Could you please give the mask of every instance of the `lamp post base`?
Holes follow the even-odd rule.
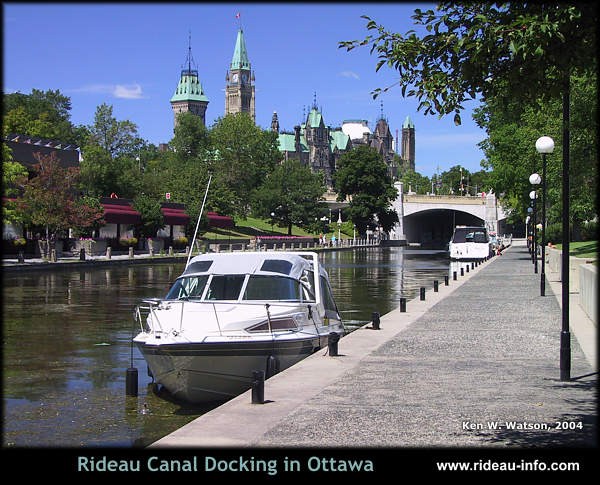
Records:
[[[569,331],[565,331],[561,331],[560,356],[560,380],[565,381],[570,380],[571,360],[570,333]]]

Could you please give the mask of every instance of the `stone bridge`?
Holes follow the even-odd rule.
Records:
[[[399,217],[399,222],[390,235],[391,243],[395,245],[418,243],[422,246],[443,247],[451,239],[455,225],[468,225],[485,226],[488,230],[503,234],[505,226],[506,214],[498,202],[494,192],[480,196],[428,195],[407,194],[403,192],[403,184],[399,181],[396,185],[399,195],[392,205]]]

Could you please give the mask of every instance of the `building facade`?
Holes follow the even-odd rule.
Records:
[[[336,130],[326,125],[322,114],[314,104],[306,118],[305,122],[294,127],[294,133],[280,133],[278,138],[280,151],[284,154],[284,159],[296,158],[303,164],[310,167],[313,172],[323,172],[327,187],[331,189],[333,185],[333,177],[338,161],[342,154],[352,148],[351,138],[340,129]],[[278,130],[279,124],[275,112],[271,125],[273,131]]]

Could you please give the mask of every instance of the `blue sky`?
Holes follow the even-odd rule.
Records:
[[[120,120],[128,119],[137,125],[140,137],[157,145],[172,139],[173,117],[169,101],[177,86],[180,70],[186,59],[190,32],[192,52],[204,90],[210,101],[206,115],[208,126],[224,114],[225,75],[233,54],[237,32],[241,22],[250,61],[256,77],[256,123],[263,128],[269,128],[273,111],[277,111],[281,129],[291,130],[302,121],[303,109],[312,105],[315,94],[326,124],[335,128],[348,119],[366,119],[372,130],[383,109],[394,137],[408,115],[414,121],[416,134],[416,170],[427,177],[459,164],[472,172],[479,171],[483,154],[476,144],[486,137],[470,117],[476,103],[467,104],[462,126],[455,126],[452,117],[423,116],[413,98],[402,98],[400,89],[396,87],[373,101],[370,91],[397,83],[398,74],[385,66],[375,73],[377,58],[365,47],[348,52],[337,45],[341,41],[364,39],[368,32],[362,15],[367,15],[390,30],[403,33],[414,27],[411,16],[415,8],[433,8],[433,4],[419,3],[233,3],[64,3],[3,3],[4,92],[30,93],[32,88],[58,90],[72,99],[71,122],[91,125],[97,105],[104,103],[113,105],[113,115]]]

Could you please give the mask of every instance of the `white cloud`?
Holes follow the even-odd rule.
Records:
[[[131,85],[116,85],[114,90],[113,95],[118,98],[137,99],[144,97],[143,95],[141,86],[136,83]]]
[[[344,71],[339,73],[340,75],[346,77],[350,77],[358,80],[361,78],[355,72],[349,71]]]
[[[64,91],[67,92],[90,93],[102,93],[109,94],[116,98],[131,99],[140,99],[145,98],[141,86],[136,83],[124,85],[119,84],[115,85],[103,84],[96,84],[88,85],[78,88]]]

